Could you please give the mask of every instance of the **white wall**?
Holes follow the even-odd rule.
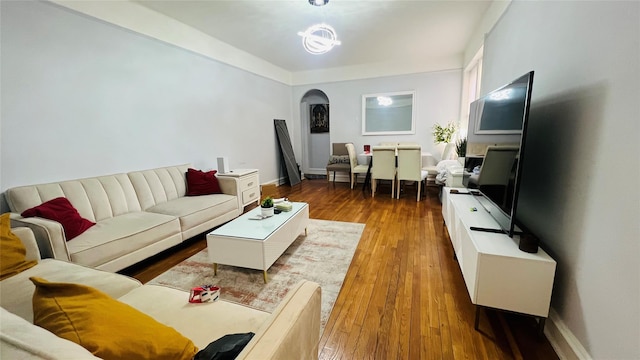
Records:
[[[434,124],[439,123],[443,125],[459,118],[460,98],[462,75],[461,69],[445,71],[359,80],[323,83],[293,87],[293,102],[299,101],[309,89],[319,89],[329,97],[331,116],[330,142],[353,142],[358,153],[362,152],[364,144],[375,145],[384,141],[409,141],[416,142],[422,145],[424,151],[436,151],[432,133]],[[361,135],[362,126],[361,101],[364,94],[416,90],[416,135],[365,136]],[[294,133],[294,148],[296,152],[296,158],[301,158],[299,151],[301,146],[301,133]],[[299,116],[295,121],[300,122]]]
[[[273,118],[286,119],[292,132],[290,87],[147,37],[46,2],[2,2],[1,6],[2,45],[1,62],[1,134],[0,191],[16,186],[180,164],[189,162],[202,169],[216,168],[216,156],[228,156],[231,168],[259,168],[262,183],[279,178],[280,167]]]
[[[594,359],[640,359],[640,278],[639,245],[640,193],[637,188],[640,177],[639,144],[640,124],[640,2],[538,2],[514,1],[486,39],[484,51],[483,93],[499,86],[530,70],[535,70],[531,113],[525,153],[524,174],[518,215],[542,240],[558,264],[552,302],[553,309],[579,342],[574,350],[580,355],[580,343]]]

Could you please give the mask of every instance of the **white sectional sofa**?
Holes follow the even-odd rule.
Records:
[[[32,231],[27,228],[15,228],[11,231],[19,237],[26,249],[26,260],[37,260],[36,265],[0,282],[0,359],[98,359],[87,350],[74,342],[59,337],[43,328],[33,324],[34,312],[32,301],[35,287],[29,277],[40,277],[52,282],[76,283],[90,286],[150,316],[160,323],[172,327],[202,350],[211,342],[227,334],[254,332],[254,336],[237,358],[249,360],[287,359],[298,360],[317,359],[320,330],[320,309],[321,291],[318,284],[308,281],[301,281],[289,291],[272,314],[222,300],[213,303],[199,304],[188,303],[189,293],[168,287],[153,285],[143,285],[136,280],[119,274],[98,270],[55,259],[41,259]]]
[[[239,196],[239,185],[234,177],[218,177],[222,194],[195,196],[185,196],[187,188],[186,173],[191,164],[180,165],[133,172],[44,184],[17,187],[7,190],[5,194],[6,200],[12,213],[11,218],[14,224],[31,228],[35,234],[42,257],[59,259],[103,270],[117,271],[125,268],[239,216],[243,209],[242,200]],[[56,197],[66,197],[82,217],[97,224],[67,242],[61,223],[37,217],[25,218],[19,215],[24,211]]]

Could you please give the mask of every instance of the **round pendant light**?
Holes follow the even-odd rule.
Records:
[[[311,5],[318,6],[322,6],[326,5],[329,1],[330,0],[308,0]]]
[[[306,51],[312,54],[323,54],[331,50],[334,46],[342,44],[337,38],[335,31],[330,25],[324,24],[317,24],[310,27],[304,32],[298,32],[298,35],[302,36],[303,45]]]

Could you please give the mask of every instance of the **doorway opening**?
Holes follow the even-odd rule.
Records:
[[[324,178],[326,175],[326,165],[330,155],[330,109],[328,96],[322,91],[318,89],[311,89],[305,93],[300,102],[301,133],[303,156],[303,171],[306,178]]]

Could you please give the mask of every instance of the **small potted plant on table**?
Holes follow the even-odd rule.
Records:
[[[269,195],[262,200],[261,205],[261,215],[264,217],[269,217],[274,215],[274,204],[273,200]]]

